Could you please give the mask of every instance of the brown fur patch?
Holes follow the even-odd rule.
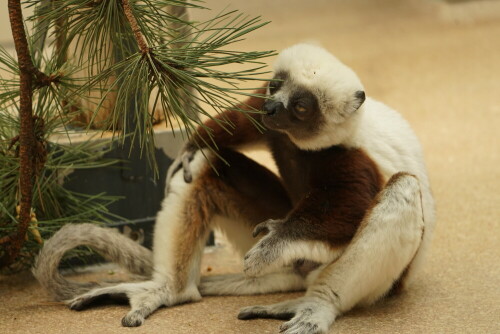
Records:
[[[372,202],[381,189],[383,181],[382,177],[375,163],[360,149],[349,149],[337,146],[318,152],[311,152],[301,151],[297,165],[302,167],[302,171],[309,190],[296,205],[287,218],[285,223],[290,231],[291,236],[298,239],[315,240],[325,241],[334,246],[346,244],[352,239],[368,209],[372,206]]]
[[[230,110],[216,116],[215,119],[209,119],[204,123],[204,127],[198,127],[195,137],[191,140],[191,144],[194,148],[198,147],[202,148],[215,145],[218,147],[234,147],[248,143],[256,142],[264,140],[263,134],[252,122],[251,118],[256,122],[260,123],[261,114],[254,111],[261,111],[264,103],[265,99],[261,97],[250,97],[244,102]],[[262,95],[266,94],[267,88],[267,81],[262,88],[253,93]],[[249,111],[249,113],[243,113],[240,111]],[[211,129],[213,131],[207,131],[207,128]]]
[[[177,292],[181,292],[186,286],[190,267],[192,263],[193,257],[197,251],[197,246],[200,242],[203,243],[209,230],[209,224],[214,212],[214,208],[209,197],[203,189],[210,171],[207,165],[201,175],[201,177],[194,181],[193,187],[184,205],[183,218],[184,224],[180,225],[178,230],[173,232],[177,237],[175,241],[176,245],[175,249],[176,253],[174,258],[176,259],[176,276],[175,283],[177,284],[176,288]]]

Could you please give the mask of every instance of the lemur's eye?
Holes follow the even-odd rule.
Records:
[[[306,109],[303,105],[299,104],[296,104],[294,108],[296,112],[300,113],[304,113],[307,112],[307,107]]]

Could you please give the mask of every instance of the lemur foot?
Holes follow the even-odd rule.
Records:
[[[244,271],[247,276],[257,276],[266,273],[271,266],[281,257],[284,245],[286,239],[281,235],[280,230],[281,221],[270,219],[257,225],[253,232],[253,236],[257,237],[260,233],[268,231],[266,235],[250,249],[244,258]]]
[[[131,311],[122,318],[122,325],[126,327],[136,327],[142,325],[147,317],[162,306],[170,306],[176,303],[172,296],[166,284],[162,284],[153,282],[146,282],[149,283],[143,290],[134,291],[128,294],[130,299]]]
[[[122,319],[122,325],[126,327],[136,327],[142,325],[147,317],[156,310],[163,305],[171,306],[176,303],[176,300],[172,295],[165,282],[145,281],[146,282],[128,283],[124,283],[109,287],[94,289],[73,299],[68,302],[68,306],[74,310],[81,310],[87,307],[96,301],[109,297],[118,298],[116,297],[128,298],[132,310]]]
[[[325,301],[315,297],[302,297],[296,299],[265,306],[254,306],[243,308],[238,315],[238,318],[244,320],[259,318],[271,318],[283,320],[291,319],[280,326],[280,333],[291,334],[315,334],[326,333],[338,313],[333,305]]]
[[[144,315],[139,311],[130,311],[127,315],[122,318],[121,322],[123,327],[136,327],[140,326],[144,323],[145,319]]]
[[[304,297],[296,312],[294,317],[280,326],[280,333],[287,334],[316,334],[327,333],[329,328],[334,321],[338,313],[333,305],[318,298],[310,297]]]

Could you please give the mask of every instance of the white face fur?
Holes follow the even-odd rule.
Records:
[[[299,44],[286,49],[279,54],[274,66],[275,77],[284,81],[271,83],[268,92],[271,97],[269,101],[282,102],[282,107],[279,113],[272,113],[263,117],[264,124],[272,129],[287,133],[292,141],[300,148],[310,150],[318,150],[342,143],[343,140],[352,134],[356,127],[356,115],[362,112],[360,107],[365,100],[364,89],[359,79],[355,73],[336,58],[321,47],[305,44]],[[314,110],[300,114],[299,110],[304,110],[303,105]]]

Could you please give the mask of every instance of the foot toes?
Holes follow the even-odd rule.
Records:
[[[292,326],[292,320],[287,322],[286,322],[281,325],[280,324],[279,330],[280,328],[280,333],[284,333],[287,330]]]
[[[140,314],[136,312],[131,312],[122,318],[122,326],[127,327],[136,327],[141,326],[144,322],[144,317]]]
[[[286,325],[285,324],[280,327],[280,333],[289,334],[316,334],[321,333],[323,332],[319,330],[319,328],[318,324],[311,323],[307,322],[299,322],[290,326]]]

